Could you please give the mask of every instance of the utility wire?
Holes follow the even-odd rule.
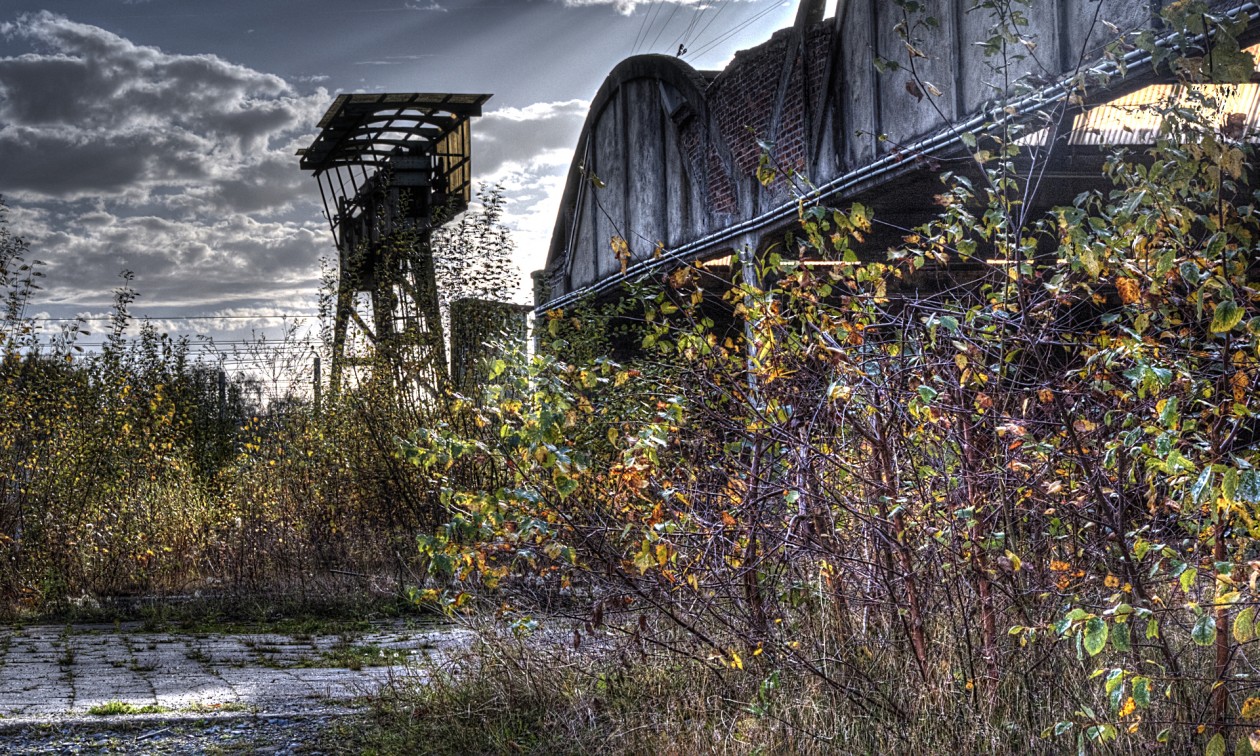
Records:
[[[671,44],[671,48],[677,46],[677,50],[684,51],[690,35],[695,28],[699,20],[710,6],[701,3],[694,8],[691,21]]]
[[[704,26],[698,31],[695,37],[695,40],[698,44],[702,39],[704,35],[708,30],[718,19],[729,4],[729,0],[720,0],[717,10]]]
[[[652,42],[648,47],[649,51],[655,47],[662,34],[672,22],[681,7],[681,4],[675,4],[673,10],[658,31]]]
[[[251,315],[186,315],[182,316],[138,315],[130,316],[129,320],[136,322],[142,322],[146,320],[159,321],[176,320],[180,321],[203,320],[235,320],[292,319],[313,318],[317,316],[313,313],[305,314],[279,313],[281,314]],[[114,320],[116,316],[68,317],[47,317],[33,316],[24,319],[37,322],[97,322]]]
[[[736,26],[691,55],[698,57],[703,55],[737,34],[741,31],[770,13],[779,9],[779,5],[773,5],[744,22]]]
[[[636,38],[635,44],[632,49],[632,55],[639,51],[641,43],[645,41],[647,36],[655,22],[655,17],[659,15],[660,5],[660,0],[654,0],[651,6],[644,16],[644,22],[641,28],[642,35]]]

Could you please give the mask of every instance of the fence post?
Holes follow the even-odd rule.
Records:
[[[316,415],[320,414],[321,410],[322,387],[321,374],[321,359],[317,354],[314,358],[313,373],[314,373],[313,382],[313,404]]]
[[[222,423],[226,420],[227,387],[226,374],[224,370],[220,369],[218,373],[218,410],[219,422]]]

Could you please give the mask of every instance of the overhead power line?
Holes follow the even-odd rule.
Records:
[[[304,314],[281,313],[264,315],[189,315],[173,316],[151,315],[139,315],[129,316],[129,320],[136,322],[168,320],[188,321],[195,320],[236,320],[289,319],[312,318],[318,316],[314,313]],[[26,319],[38,322],[98,322],[114,320],[114,316],[71,317],[46,317],[34,316]]]
[[[648,47],[649,50],[654,49],[662,34],[669,27],[682,5],[675,3],[673,10],[667,18],[665,22],[658,30],[652,42]]]
[[[645,13],[643,23],[641,24],[640,33],[637,37],[630,53],[635,54],[639,51],[641,43],[646,40],[647,35],[650,31],[654,23],[655,17],[659,15],[660,5],[660,0],[654,0],[651,6]]]
[[[708,52],[737,34],[741,31],[762,18],[779,9],[779,5],[772,5],[749,19],[739,24],[693,53],[689,53],[687,57],[698,57]]]
[[[691,21],[689,23],[670,45],[671,49],[676,48],[679,52],[680,57],[685,51],[686,46],[690,39],[690,34],[696,27],[699,20],[710,6],[703,4],[699,4],[693,10]]]
[[[695,37],[696,42],[700,41],[708,30],[718,19],[729,4],[729,0],[720,0],[716,11],[706,24],[698,31]]]

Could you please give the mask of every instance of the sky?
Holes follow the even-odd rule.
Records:
[[[322,115],[338,92],[492,92],[483,116],[473,122],[474,182],[503,185],[523,283],[515,299],[529,302],[528,274],[543,265],[563,183],[589,102],[615,64],[634,53],[688,51],[683,57],[699,69],[721,69],[736,50],[754,46],[794,20],[796,1],[778,0],[129,0],[7,0],[0,5],[0,191],[9,207],[10,228],[29,242],[32,256],[45,262],[43,286],[27,311],[48,328],[78,315],[89,318],[86,345],[99,340],[121,271],[132,270],[138,298],[131,310],[172,334],[208,335],[225,342],[258,333],[276,334],[283,317],[311,317],[316,310],[322,258],[336,258],[332,237],[321,214],[316,181],[299,169],[295,150],[310,143]]]

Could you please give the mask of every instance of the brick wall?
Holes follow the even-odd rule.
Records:
[[[735,185],[718,154],[716,148],[710,146],[706,156],[707,179],[711,208],[714,212],[734,215],[738,208]]]
[[[790,37],[780,32],[759,47],[737,53],[731,64],[712,82],[706,94],[714,126],[730,151],[736,174],[741,177],[755,173],[761,151],[756,140],[770,138],[779,80]]]
[[[807,128],[806,124],[803,62],[801,56],[796,55],[791,64],[792,68],[784,98],[775,139],[775,149],[773,155],[776,164],[780,171],[806,172],[806,144]],[[772,190],[787,190],[788,177],[781,174]]]
[[[711,197],[720,212],[738,204],[734,196],[727,198],[724,185],[755,174],[762,151],[756,140],[771,140],[776,144],[773,156],[780,168],[809,173],[811,113],[822,104],[833,34],[833,26],[829,21],[809,29],[803,56],[799,54],[789,30],[781,31],[761,46],[737,53],[733,61],[710,85],[706,93],[715,139],[729,148],[735,176],[726,176],[721,161],[711,154],[707,162]],[[785,66],[791,67],[779,114],[775,112]],[[788,179],[781,175],[770,189],[775,193],[786,192]]]

